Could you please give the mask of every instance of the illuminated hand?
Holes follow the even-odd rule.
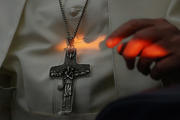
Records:
[[[134,67],[136,57],[139,56],[140,58],[138,61],[137,67],[139,71],[146,75],[150,74],[152,78],[157,79],[166,79],[168,76],[178,72],[180,73],[180,31],[174,26],[163,19],[138,19],[136,20],[132,20],[126,23],[121,26],[114,32],[109,36],[107,41],[106,43],[109,48],[113,48],[113,47],[117,46],[117,51],[124,57],[126,62],[129,69],[133,69]],[[125,38],[132,36],[133,35],[132,39],[126,43],[122,43],[121,41]],[[155,62],[155,66],[151,69],[151,65],[154,61]]]

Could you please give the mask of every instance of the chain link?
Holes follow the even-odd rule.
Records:
[[[65,26],[66,30],[68,46],[73,47],[74,45],[74,39],[76,36],[79,29],[80,24],[82,20],[83,16],[85,12],[85,10],[87,6],[88,0],[86,0],[85,4],[82,11],[81,15],[76,27],[75,28],[74,33],[73,31],[73,35],[72,36],[69,29],[69,25],[68,20],[65,14],[65,10],[63,6],[62,0],[59,0],[59,3],[61,12]]]

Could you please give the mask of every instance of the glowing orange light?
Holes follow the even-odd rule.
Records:
[[[66,42],[67,41],[62,41],[62,42],[58,44],[53,48],[57,51],[65,51],[63,50],[67,47]]]
[[[116,46],[119,42],[123,40],[123,38],[121,37],[114,37],[116,38],[111,38],[106,41],[106,46],[110,48],[112,48]]]
[[[84,39],[84,35],[77,35],[77,36],[74,41],[74,43],[75,47],[79,50],[77,51],[90,50],[96,50],[96,51],[100,50],[100,46],[99,46],[101,42],[105,40],[106,36],[106,35],[99,36],[97,39],[92,42],[88,43],[86,43]],[[64,47],[65,48],[67,47],[65,39],[64,41],[58,44],[54,47],[55,50],[60,51],[64,51]]]
[[[134,39],[129,42],[128,43],[123,53],[124,56],[129,57],[129,58],[138,56],[142,50],[142,49],[151,44],[151,42],[147,40],[135,39]]]
[[[120,53],[122,49],[123,46],[122,42],[117,48],[118,53]]]
[[[137,39],[133,39],[129,41],[123,52],[123,55],[128,58],[133,58],[137,56],[142,52],[141,57],[154,58],[158,58],[166,56],[170,53],[169,52],[160,46],[153,43],[149,40]],[[107,47],[112,48],[119,44],[123,39],[123,37],[114,37],[116,38],[111,38],[106,41],[106,43]],[[121,53],[123,45],[122,42],[117,48],[118,53]]]
[[[142,57],[151,58],[160,58],[168,55],[169,52],[160,46],[155,44],[152,45],[144,49],[141,55]]]

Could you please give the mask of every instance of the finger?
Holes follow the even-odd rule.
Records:
[[[160,59],[158,58],[162,58],[166,56],[167,56],[168,53],[167,50],[160,46],[162,46],[163,46],[162,44],[160,45],[161,41],[160,42],[152,43],[148,46],[145,46],[147,47],[143,49],[141,55],[139,56],[141,56],[139,61],[137,65],[138,70],[144,74],[144,75],[148,75],[149,74],[151,70],[150,70],[151,68],[150,67],[153,61]]]
[[[124,44],[122,43],[120,44],[119,44],[117,48],[117,52],[120,54],[122,54]]]
[[[154,79],[158,80],[164,77],[165,76],[166,76],[170,73],[174,71],[176,71],[177,66],[179,66],[178,64],[180,63],[178,62],[176,57],[172,56],[168,56],[168,57],[161,60],[157,62],[153,69],[151,71],[151,77]]]
[[[121,40],[122,42],[123,38],[121,37],[115,37],[110,39],[109,38],[106,42],[106,46],[109,48],[112,48],[119,44]]]
[[[127,68],[130,69],[130,70],[134,68],[135,60],[135,58],[130,58],[123,56],[125,60]],[[122,55],[124,50],[126,47],[127,43],[123,43],[119,44],[119,46],[117,48],[117,52]]]
[[[134,67],[134,63],[135,65],[136,58],[141,52],[145,47],[151,44],[151,42],[147,40],[137,39],[133,38],[133,39],[129,41],[123,50],[121,50],[123,53],[124,58],[126,62],[128,69],[133,69]],[[145,74],[147,74],[147,72],[142,72]],[[145,68],[147,68],[146,66]],[[142,69],[141,71],[143,71]]]
[[[121,26],[110,35],[107,39],[107,46],[111,48],[115,47],[121,40],[132,35],[137,32],[146,28],[147,28],[157,25],[161,26],[162,25],[166,27],[164,28],[163,26],[162,28],[160,27],[156,29],[155,27],[151,30],[155,32],[149,32],[150,33],[146,32],[145,34],[146,34],[146,33],[150,35],[150,37],[148,38],[153,37],[153,36],[149,34],[157,35],[158,33],[158,37],[156,35],[156,38],[164,36],[166,34],[163,34],[169,32],[170,29],[173,33],[177,31],[176,27],[174,27],[168,23],[165,19],[133,19],[135,20],[131,20]],[[156,32],[154,31],[158,31],[157,30],[161,32]],[[161,30],[164,30],[162,33]],[[145,36],[147,35],[143,35]],[[117,40],[118,39],[120,40]],[[116,42],[113,42],[114,41]]]
[[[142,74],[147,75],[150,73],[151,69],[150,67],[153,62],[153,59],[143,58],[141,57],[138,62],[137,67],[137,68]]]
[[[121,55],[123,54],[123,52],[127,45],[127,42],[123,43],[120,43],[117,48],[117,52]]]
[[[150,27],[139,31],[134,34],[134,38],[135,38],[146,40],[150,40],[148,41],[152,42],[159,40],[162,40],[160,39],[164,38],[164,34],[162,34],[162,30],[156,27]]]
[[[127,68],[131,70],[134,69],[136,58],[137,57],[131,57],[131,58],[123,56],[125,60]]]
[[[142,57],[146,58],[155,59],[161,58],[167,56],[169,54],[168,50],[167,50],[157,43],[155,43],[147,47],[142,51],[141,56]]]
[[[125,56],[127,58],[133,58],[139,55],[143,49],[147,46],[151,44],[150,41],[139,39],[134,39],[134,38],[128,42],[126,47],[125,48],[123,52],[123,56]]]
[[[153,26],[155,24],[156,20],[154,19],[133,19],[135,20],[131,20],[122,25],[109,36],[108,38],[121,37],[123,37],[124,38],[129,36],[133,34],[138,31],[147,27]]]
[[[130,40],[127,44],[126,42],[126,45],[120,44],[121,45],[117,48],[119,53],[121,54],[122,53],[126,62],[126,64],[128,68],[129,69],[133,69],[134,67],[134,63],[135,65],[136,58],[146,46],[150,45],[151,43],[150,41],[138,39],[134,39]]]
[[[122,39],[127,37],[133,34],[139,30],[143,29],[147,27],[153,26],[155,21],[156,20],[150,19],[139,19],[135,20],[132,20],[126,23],[121,26],[110,35],[107,39],[106,43],[107,47],[112,48],[116,46]]]

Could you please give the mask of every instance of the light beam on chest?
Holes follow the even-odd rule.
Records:
[[[99,51],[100,49],[100,43],[104,41],[106,37],[106,35],[102,35],[98,37],[94,40],[93,41],[88,43],[86,41],[85,43],[84,36],[85,35],[77,35],[77,38],[76,36],[74,44],[78,51],[89,50]],[[64,39],[63,41],[56,45],[54,48],[56,51],[64,51],[64,47],[65,48],[67,47],[66,42]]]

